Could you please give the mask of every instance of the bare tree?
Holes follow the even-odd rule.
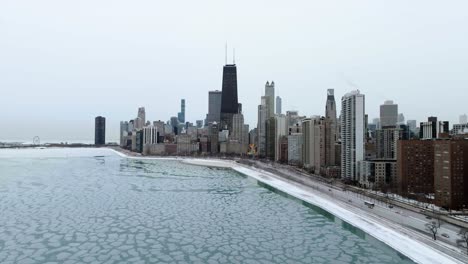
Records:
[[[468,229],[462,228],[459,233],[458,235],[462,238],[458,240],[457,239],[457,243],[461,248],[465,248],[467,251],[467,255],[468,253]]]
[[[439,228],[436,222],[430,222],[432,223],[427,223],[426,225],[426,229],[432,233],[434,241],[435,239],[436,241],[436,235],[438,231]]]

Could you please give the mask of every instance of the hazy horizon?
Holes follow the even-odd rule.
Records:
[[[334,88],[339,113],[341,95],[358,88],[366,97],[366,111],[370,121],[379,115],[379,105],[393,99],[406,119],[425,120],[432,115],[453,125],[461,114],[467,113],[466,92],[468,80],[468,26],[468,1],[368,1],[352,2],[330,1],[297,1],[290,3],[275,1],[188,1],[184,2],[126,1],[91,1],[67,2],[53,1],[0,1],[0,87],[2,98],[0,117],[4,124],[0,132],[0,140],[30,140],[37,135],[43,140],[94,140],[94,118],[99,115],[106,116],[107,141],[118,140],[120,121],[136,118],[138,106],[145,106],[147,120],[166,120],[180,112],[180,99],[186,99],[186,119],[191,122],[205,118],[208,108],[208,90],[221,90],[222,68],[225,62],[225,42],[229,48],[229,64],[232,60],[232,48],[236,50],[239,100],[242,104],[246,121],[252,129],[257,124],[257,109],[266,81],[275,81],[276,91],[283,99],[283,111],[298,110],[301,115],[324,115],[327,88]]]

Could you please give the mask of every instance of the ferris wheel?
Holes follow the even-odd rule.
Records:
[[[33,144],[36,145],[40,145],[40,140],[39,136],[35,136],[33,139]]]

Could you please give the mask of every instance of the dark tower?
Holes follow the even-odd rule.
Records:
[[[239,113],[239,108],[237,92],[237,72],[235,64],[226,64],[223,68],[222,94],[221,103],[221,125],[220,129],[227,129],[232,132],[232,125],[233,115]]]
[[[99,116],[95,118],[95,145],[104,145],[105,143],[105,121],[105,117]]]

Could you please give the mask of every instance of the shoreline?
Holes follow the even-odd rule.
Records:
[[[396,223],[376,216],[372,216],[365,212],[361,212],[360,208],[342,204],[339,200],[324,196],[320,191],[309,188],[304,185],[284,179],[282,177],[255,167],[239,163],[233,160],[224,160],[213,158],[206,159],[194,157],[165,157],[149,156],[129,155],[112,148],[108,148],[121,157],[133,159],[160,160],[177,160],[187,164],[201,166],[215,167],[232,169],[255,180],[307,203],[322,209],[338,218],[342,221],[352,225],[413,261],[417,263],[438,263],[442,264],[455,263],[466,263],[464,259],[460,259],[453,257],[450,253],[456,254],[453,248],[445,247],[447,252],[443,252],[435,248],[429,244],[432,239]],[[322,189],[328,187],[322,185]]]

